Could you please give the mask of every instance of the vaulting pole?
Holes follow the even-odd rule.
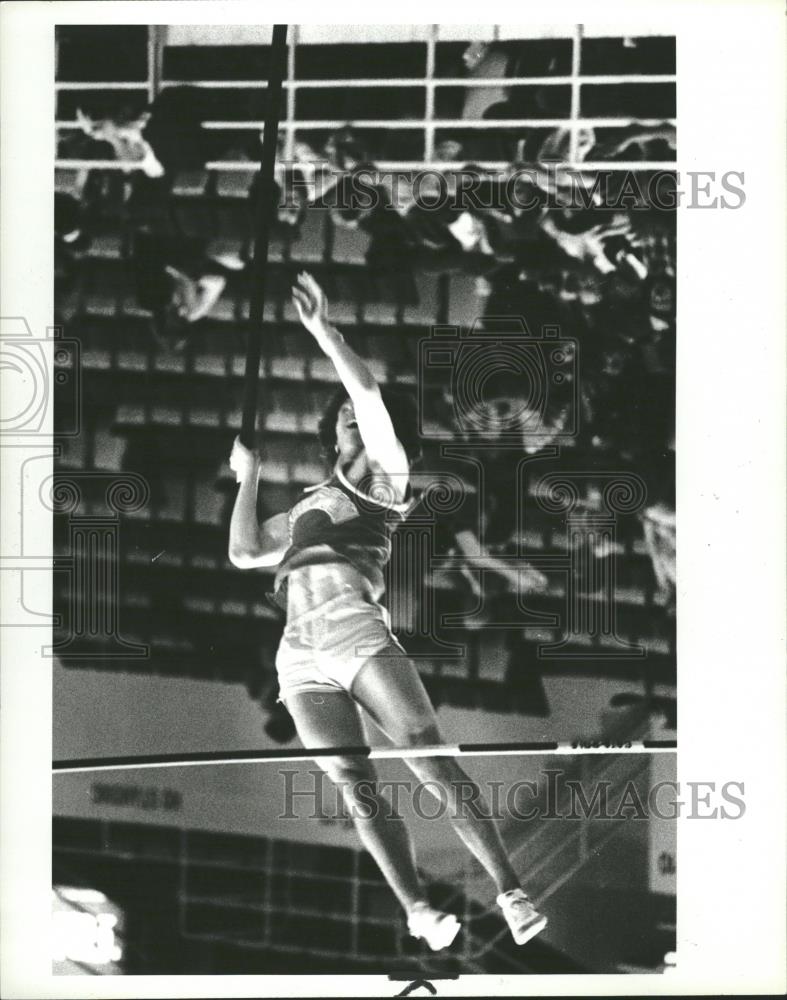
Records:
[[[255,445],[258,388],[263,318],[265,302],[269,235],[276,208],[274,170],[277,147],[282,86],[287,64],[287,25],[273,25],[273,31],[269,75],[266,96],[266,107],[256,208],[256,234],[252,264],[249,322],[242,413],[241,442],[250,449]]]

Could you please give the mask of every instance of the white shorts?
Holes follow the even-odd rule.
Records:
[[[287,578],[287,620],[276,658],[281,701],[286,702],[287,696],[297,691],[339,689],[349,692],[357,674],[368,659],[389,647],[407,655],[391,633],[389,613],[374,598],[368,580],[349,563],[333,563],[296,568]]]

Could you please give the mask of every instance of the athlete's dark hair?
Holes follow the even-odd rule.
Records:
[[[405,451],[411,466],[421,458],[421,444],[416,400],[412,393],[399,387],[379,386],[384,404],[389,414],[397,437]],[[341,405],[349,398],[345,388],[339,387],[329,401],[318,424],[318,435],[326,462],[333,466],[335,459],[336,435],[336,422]]]

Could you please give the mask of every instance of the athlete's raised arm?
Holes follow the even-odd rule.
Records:
[[[310,275],[304,272],[298,276],[297,284],[292,289],[293,300],[302,322],[334,365],[352,403],[360,434],[372,469],[389,477],[396,483],[406,483],[408,461],[404,448],[398,440],[389,414],[385,406],[376,380],[365,363],[345,341],[342,334],[329,322],[327,300],[322,289]]]

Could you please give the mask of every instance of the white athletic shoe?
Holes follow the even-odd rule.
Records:
[[[520,945],[524,944],[543,930],[547,924],[547,917],[537,911],[523,890],[518,888],[501,894],[497,898],[497,902],[501,909],[511,931],[515,942]]]
[[[423,939],[433,951],[438,951],[449,946],[453,941],[461,928],[461,924],[453,914],[443,912],[432,908],[425,902],[418,902],[408,912],[407,924],[410,935],[416,938]]]

